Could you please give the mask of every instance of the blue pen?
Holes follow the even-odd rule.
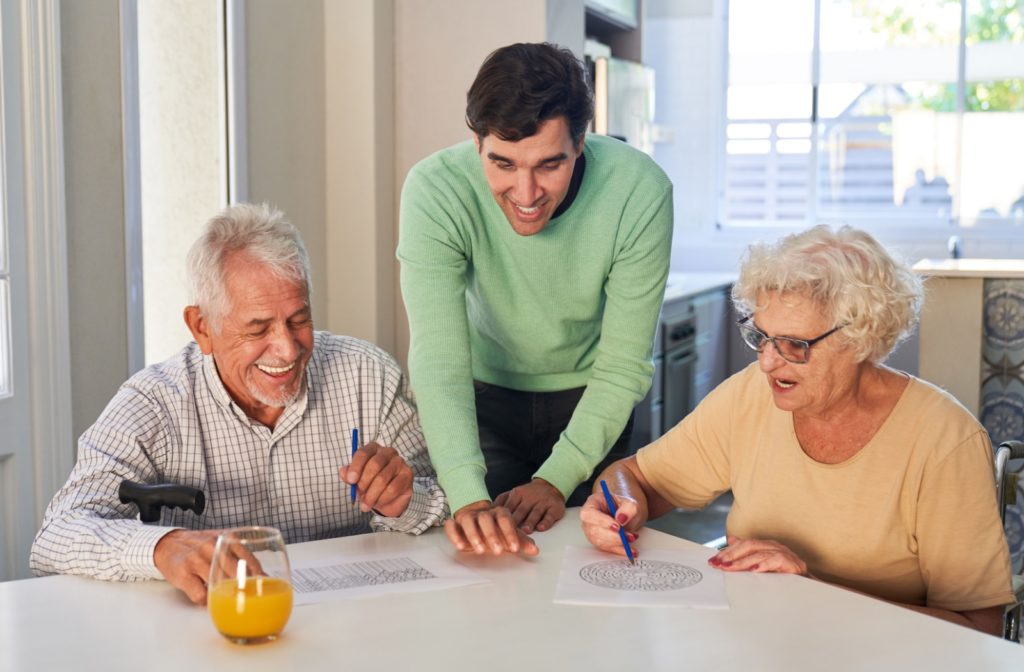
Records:
[[[352,455],[353,461],[358,448],[359,438],[359,432],[358,428],[352,430]],[[351,484],[351,502],[356,502],[357,488],[356,484]]]
[[[607,503],[611,516],[615,519],[617,511],[615,504],[611,494],[605,481],[601,479],[600,485]],[[635,560],[624,529],[620,524],[619,529],[619,535],[627,556],[631,564],[635,566]]]

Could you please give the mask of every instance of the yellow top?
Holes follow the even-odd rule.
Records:
[[[950,395],[930,384],[913,377],[886,421],[871,440],[849,460],[833,465],[816,462],[804,453],[795,435],[791,414],[774,406],[768,384],[754,363],[715,389],[689,416],[659,440],[638,452],[639,467],[652,486],[677,507],[700,508],[731,487],[735,501],[727,521],[727,532],[740,537],[777,540],[798,554],[816,577],[893,601],[963,611],[1013,602],[1009,554],[995,502],[991,444],[983,427]]]

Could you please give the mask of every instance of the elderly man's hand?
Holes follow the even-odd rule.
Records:
[[[807,565],[796,553],[778,542],[769,540],[750,540],[728,535],[728,546],[707,561],[710,565],[724,571],[742,571],[788,573],[809,576]]]
[[[404,513],[412,497],[413,491],[413,473],[411,469],[396,449],[372,442],[358,449],[350,465],[340,468],[339,473],[342,482],[357,486],[357,500],[362,511],[367,512],[372,510],[385,517],[399,517]]]
[[[508,509],[484,500],[461,507],[445,524],[445,531],[452,544],[460,551],[471,551],[477,554],[483,554],[489,551],[495,555],[521,552],[525,555],[534,556],[538,554],[539,550],[531,538],[522,532],[515,523]]]
[[[543,479],[535,478],[530,483],[519,486],[499,495],[494,502],[495,506],[503,506],[509,510],[516,525],[527,535],[535,531],[545,531],[566,514],[565,499],[559,490]]]
[[[613,495],[616,501],[617,514],[616,518],[612,518],[603,493],[594,493],[586,500],[580,511],[580,519],[583,532],[592,545],[600,551],[626,556],[619,534],[620,527],[626,528],[627,541],[631,544],[635,542],[645,519],[640,513],[638,503],[630,498]],[[633,554],[637,557],[637,550],[633,548]]]
[[[207,586],[214,549],[220,530],[189,531],[179,529],[171,532],[161,538],[154,549],[154,561],[157,568],[168,582],[182,591],[196,604],[206,604]]]

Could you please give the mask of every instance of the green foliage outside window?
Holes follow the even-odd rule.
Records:
[[[853,0],[854,13],[868,20],[873,31],[886,35],[891,45],[908,45],[928,41],[934,43],[949,31],[947,25],[942,25],[955,15],[955,20],[958,25],[961,0],[937,0],[927,11],[917,12],[891,0]],[[968,47],[986,42],[1024,43],[1024,0],[976,0],[970,7],[967,17],[966,43]],[[1024,111],[1024,79],[1009,79],[992,82],[967,82],[965,88],[965,110],[974,112],[995,111]],[[952,83],[929,89],[928,93],[915,96],[916,106],[937,111],[956,111],[957,86]]]

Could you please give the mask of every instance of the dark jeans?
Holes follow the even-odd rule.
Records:
[[[476,408],[481,447],[487,467],[486,485],[492,498],[515,487],[529,482],[533,475],[550,455],[553,447],[568,424],[585,388],[543,393],[525,392],[474,381]],[[567,506],[580,506],[590,494],[594,480],[609,464],[626,456],[633,425],[632,414],[622,433],[604,460],[597,466],[589,479],[576,488],[566,502]]]

